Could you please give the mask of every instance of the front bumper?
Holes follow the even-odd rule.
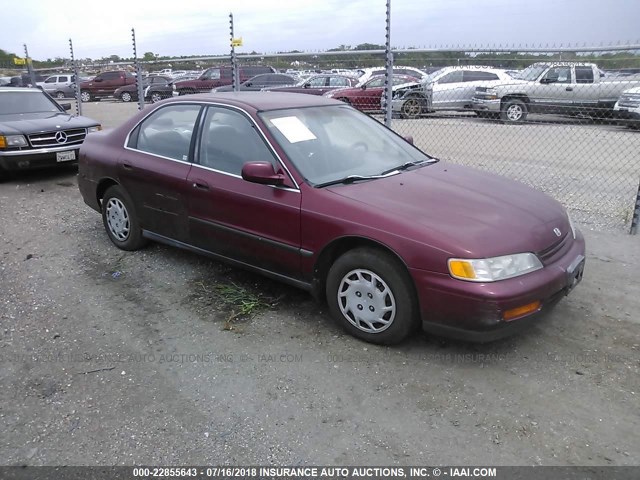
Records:
[[[640,109],[627,109],[622,107],[614,108],[614,114],[617,120],[623,123],[635,126],[640,126]]]
[[[472,101],[472,110],[477,111],[500,112],[501,105],[501,101],[498,99],[481,99],[473,96]]]
[[[77,164],[79,153],[79,144],[75,148],[70,146],[16,151],[6,151],[0,152],[0,169],[8,171],[15,171],[44,168],[62,165],[72,165]],[[74,160],[69,160],[59,161],[58,152],[74,152]]]
[[[578,270],[568,272],[585,253],[585,242],[581,233],[576,230],[576,238],[567,252],[558,260],[537,271],[510,279],[489,283],[477,283],[461,281],[444,274],[415,269],[409,269],[417,288],[424,331],[440,335],[470,341],[486,342],[509,336],[537,322],[544,315],[575,286],[574,280],[581,280],[583,263]],[[537,301],[541,302],[540,308],[533,313],[508,321],[502,319],[505,312]]]

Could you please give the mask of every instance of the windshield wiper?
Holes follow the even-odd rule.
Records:
[[[395,173],[395,169],[393,172],[389,172],[378,175],[371,175],[367,176],[359,175],[351,175],[338,179],[314,185],[315,188],[320,188],[333,185],[340,184],[350,184],[356,181],[370,180],[375,179],[384,178],[390,176],[390,173]]]
[[[425,164],[432,164],[438,162],[439,160],[435,158],[432,158],[428,160],[423,160],[407,162],[384,171],[380,174],[383,176],[393,172],[399,172],[407,169],[414,166]]]

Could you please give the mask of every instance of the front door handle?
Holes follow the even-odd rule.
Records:
[[[123,167],[125,170],[129,170],[129,171],[133,170],[133,166],[129,164],[125,163],[123,163]]]
[[[573,88],[571,87],[566,87],[566,91],[573,91]]]
[[[209,185],[205,182],[201,180],[195,180],[192,185],[193,187],[201,190],[209,190]]]

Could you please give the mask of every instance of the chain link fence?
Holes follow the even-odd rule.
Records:
[[[640,182],[640,46],[505,48],[436,48],[393,50],[393,77],[386,77],[389,57],[381,45],[367,45],[367,50],[340,49],[324,52],[294,52],[265,55],[236,53],[235,71],[228,56],[150,60],[117,64],[80,65],[96,74],[110,70],[139,71],[144,78],[139,86],[132,80],[126,88],[115,90],[113,98],[117,101],[155,102],[171,96],[213,91],[231,91],[235,72],[241,90],[282,90],[330,97],[343,101],[383,122],[390,113],[392,129],[406,137],[411,136],[416,146],[440,159],[494,172],[520,181],[546,192],[564,204],[581,225],[595,229],[628,229],[632,226]],[[383,93],[389,80],[392,84],[392,101],[385,103]]]

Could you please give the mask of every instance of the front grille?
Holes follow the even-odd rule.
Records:
[[[77,145],[82,144],[86,136],[86,129],[82,128],[76,129],[64,130],[33,134],[28,136],[30,144],[34,148],[40,148],[57,147],[69,145]],[[67,138],[60,138],[61,142],[56,139],[57,134],[59,138],[62,132]]]
[[[572,236],[569,231],[564,236],[550,246],[540,251],[536,254],[540,260],[544,265],[551,263],[561,256],[567,248],[571,245]]]

